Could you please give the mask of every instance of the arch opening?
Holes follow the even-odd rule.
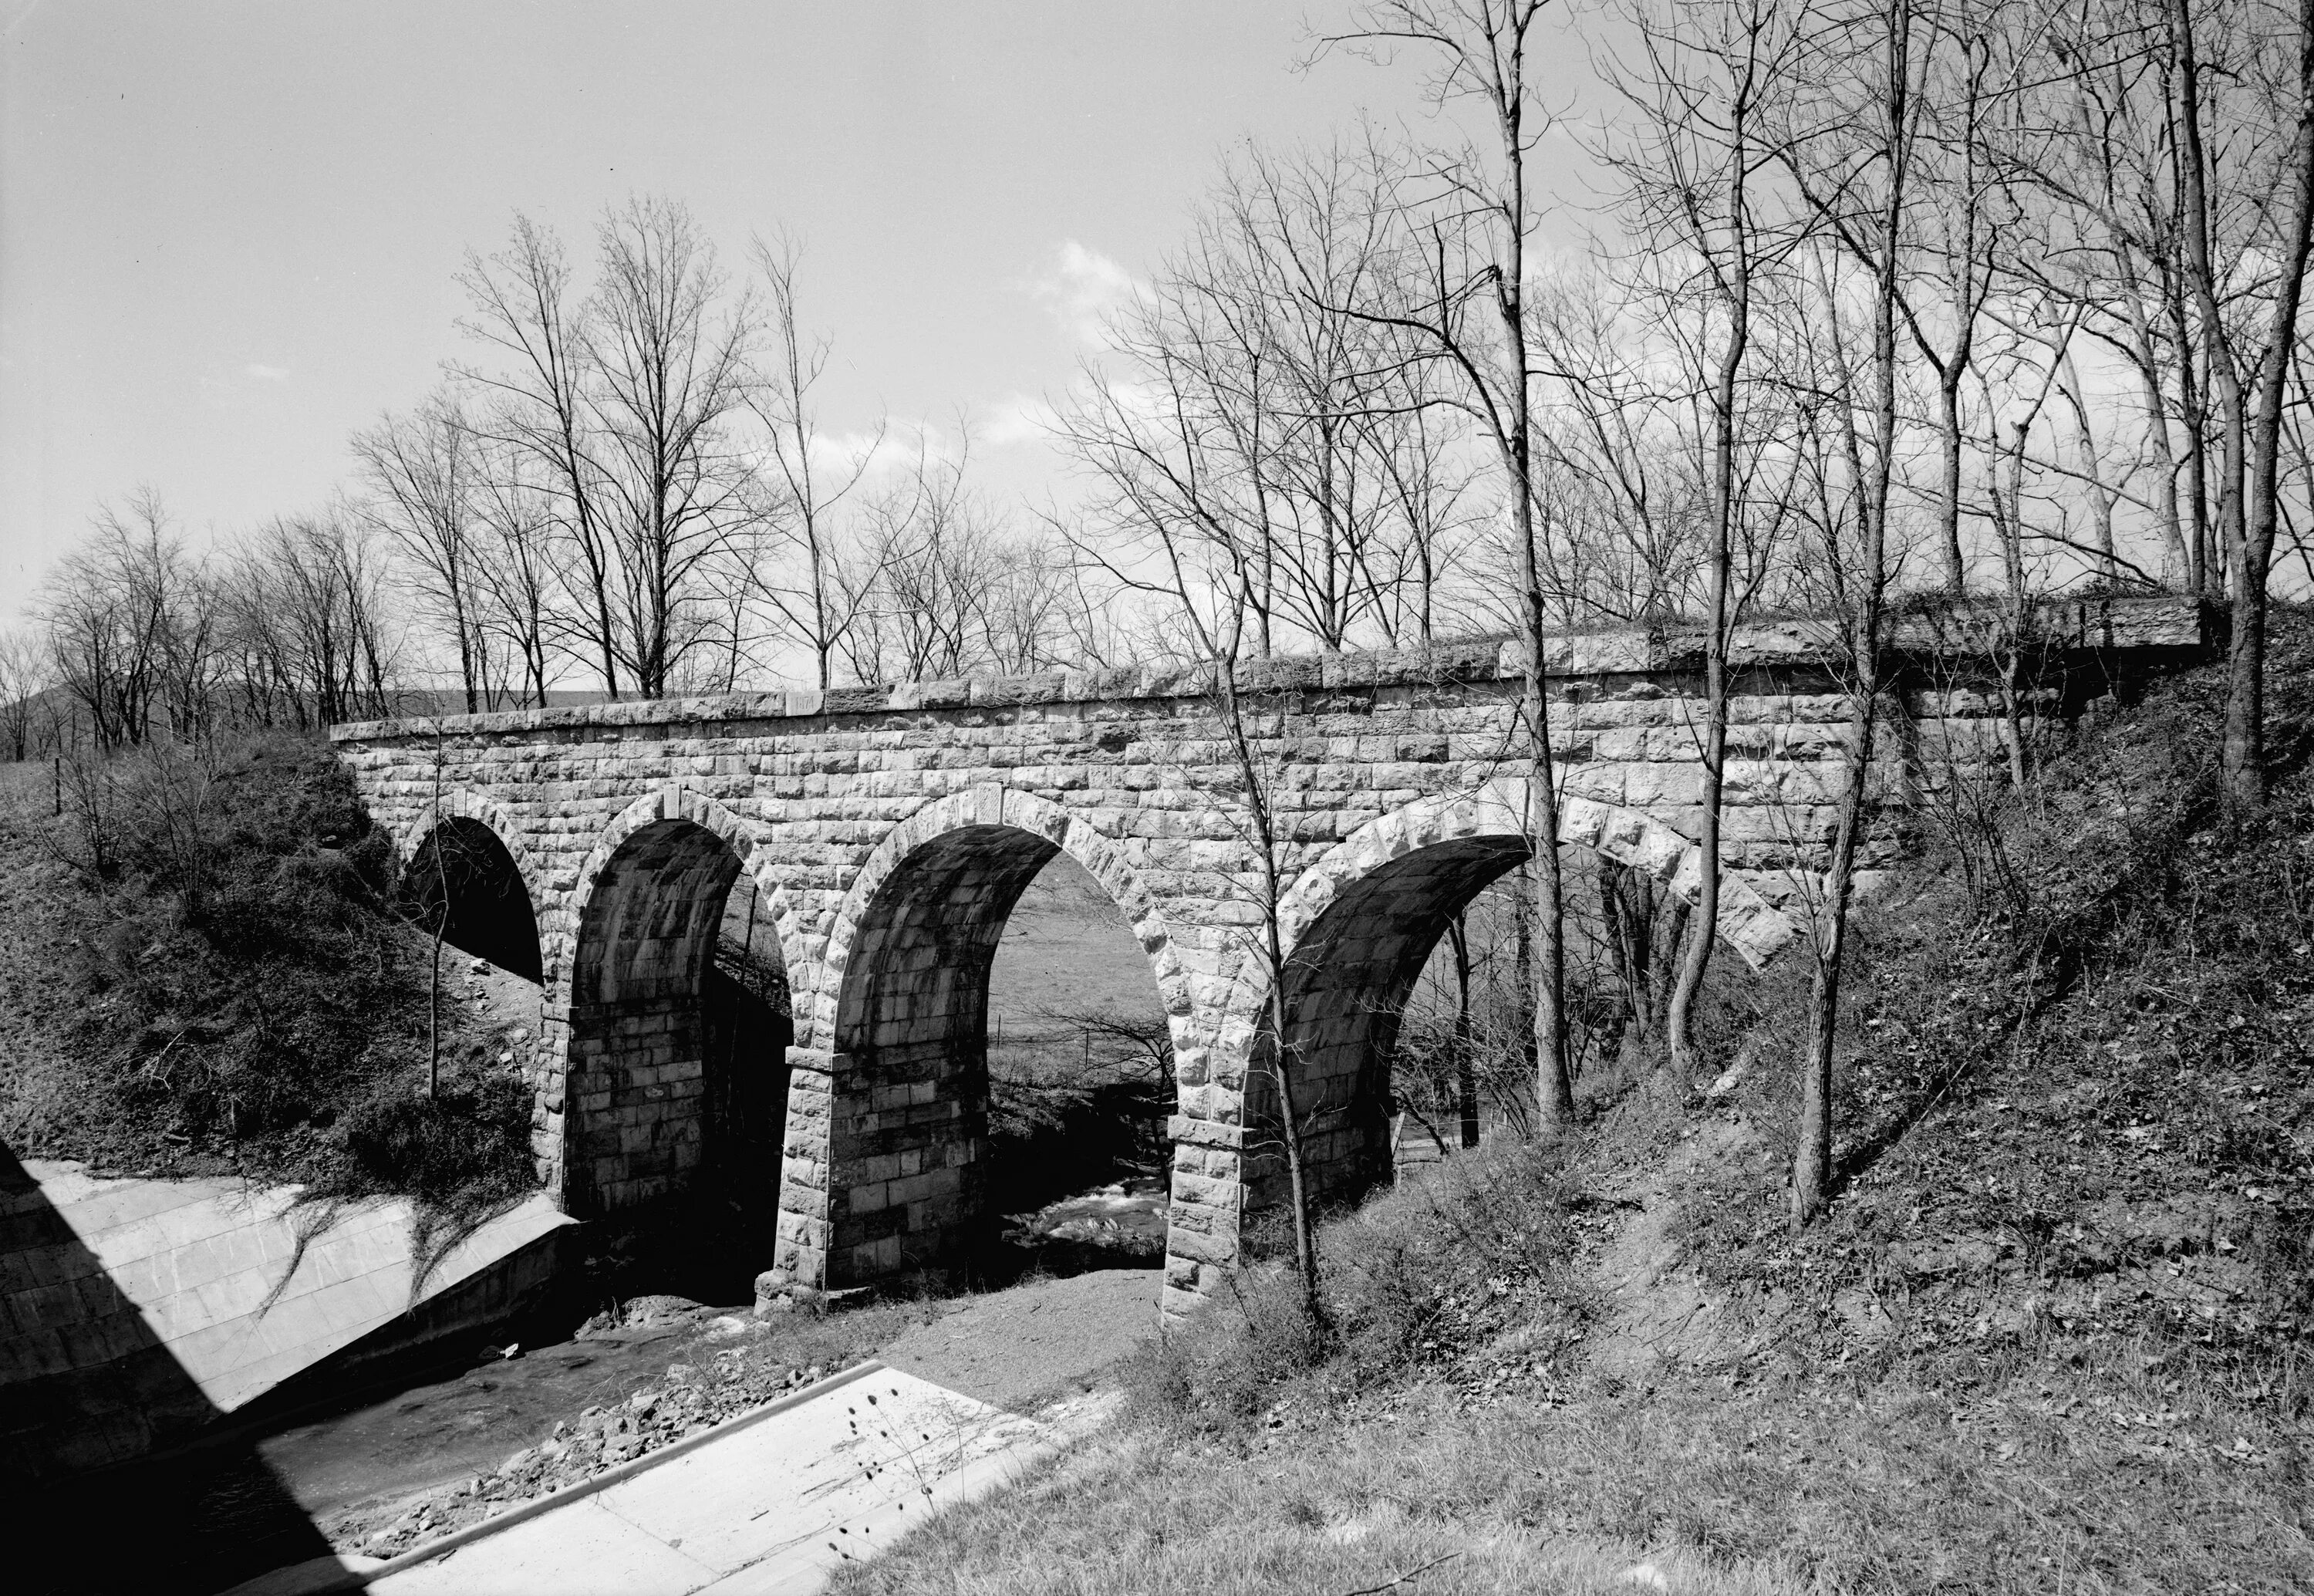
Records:
[[[1320,1209],[1352,1203],[1410,1164],[1444,1157],[1502,1129],[1526,1135],[1534,1113],[1534,990],[1530,969],[1531,845],[1517,833],[1488,833],[1439,840],[1399,855],[1344,884],[1291,948],[1280,990],[1285,1022],[1281,1040],[1266,1008],[1258,1016],[1245,1097],[1247,1217],[1282,1207],[1289,1191],[1276,1067],[1283,1059],[1296,1089],[1307,1191]],[[1685,942],[1699,931],[1690,899],[1663,862],[1627,858],[1609,847],[1562,840],[1559,850],[1565,913],[1565,1020],[1578,1101],[1618,1093],[1658,1057],[1665,1010]],[[1703,990],[1706,1016],[1750,1001],[1746,950],[1723,948]]]
[[[1043,1072],[1056,1055],[1097,1070],[1134,1049],[1064,1007],[1064,998],[1098,993],[1077,981],[1089,961],[1116,967],[1082,945],[1094,937],[1125,938],[1149,992],[1147,1007],[1162,1018],[1154,976],[1105,890],[1086,872],[1062,866],[1055,875],[1070,888],[1044,887],[1017,926],[1013,911],[1045,869],[1065,856],[1054,840],[1008,824],[967,824],[927,839],[899,859],[866,903],[846,955],[831,1040],[836,1063],[829,1157],[828,1283],[840,1287],[898,1274],[1001,1275],[1041,1243],[1016,1227],[1007,1241],[1006,1213],[1070,1192],[1092,1164],[1084,1120],[1057,1111],[1041,1126],[1026,1102],[1050,1081]],[[1009,928],[1025,943],[1006,959],[1009,1036],[996,1042],[1003,1079],[992,1077],[991,982]],[[1108,1262],[1161,1262],[1161,1239],[1144,1258],[1113,1257]],[[1152,1204],[1161,1237],[1161,1195]],[[1056,1266],[1083,1266],[1073,1256]]]
[[[533,983],[543,982],[543,959],[534,906],[515,859],[494,830],[481,820],[455,816],[440,817],[413,851],[400,879],[417,921],[430,931],[439,926],[444,942]]]
[[[989,982],[990,1204],[1002,1219],[1002,1262],[1061,1274],[1093,1268],[1157,1267],[1165,1255],[1172,1155],[1170,1121],[1179,1107],[1170,1023],[1148,952],[1107,886],[1064,851],[1034,877],[1006,919]]]
[[[1531,857],[1525,839],[1514,834],[1470,836],[1433,843],[1390,860],[1347,885],[1307,929],[1286,957],[1282,987],[1283,1036],[1264,1011],[1246,1087],[1248,1218],[1284,1204],[1288,1188],[1277,1068],[1292,1071],[1307,1189],[1313,1205],[1322,1208],[1353,1202],[1392,1176],[1391,1071],[1407,1000],[1452,921],[1488,886]]]
[[[565,1134],[568,1201],[574,1212],[601,1214],[674,1206],[768,1236],[774,1228],[792,1013],[784,965],[755,884],[729,844],[711,829],[687,819],[658,819],[628,834],[604,865],[581,914],[571,969]]]

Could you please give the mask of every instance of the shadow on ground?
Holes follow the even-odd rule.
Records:
[[[8,1589],[23,1596],[96,1591],[215,1591],[272,1568],[327,1555],[325,1539],[247,1435],[216,1432],[221,1414],[112,1282],[10,1151],[0,1145],[0,1290],[9,1310],[0,1350],[0,1475]]]

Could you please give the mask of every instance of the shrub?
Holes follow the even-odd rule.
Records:
[[[444,1208],[468,1208],[517,1196],[528,1186],[530,1094],[522,1082],[506,1075],[459,1075],[445,1080],[440,1096],[429,1098],[408,1091],[383,1090],[358,1104],[342,1121],[345,1158],[327,1195],[355,1196],[397,1191]]]
[[[1130,1368],[1126,1386],[1138,1412],[1165,1421],[1214,1426],[1241,1420],[1284,1398],[1336,1401],[1421,1371],[1451,1369],[1517,1326],[1540,1345],[1563,1345],[1591,1315],[1589,1293],[1568,1267],[1575,1239],[1573,1219],[1587,1200],[1570,1186],[1568,1169],[1550,1152],[1505,1138],[1408,1176],[1398,1187],[1322,1227],[1319,1247],[1323,1292],[1331,1316],[1331,1339],[1315,1339],[1301,1310],[1299,1284],[1286,1265],[1244,1269],[1225,1277],[1222,1298],[1164,1338],[1144,1347]]]
[[[530,1180],[528,1096],[514,1080],[473,1072],[438,1103],[412,1105],[412,1089],[424,1080],[429,973],[426,939],[393,913],[391,844],[363,811],[349,775],[323,742],[274,734],[194,747],[161,744],[76,763],[62,780],[65,816],[20,814],[9,831],[10,851],[49,858],[39,909],[57,935],[18,956],[46,967],[18,972],[24,990],[42,992],[40,1035],[0,1077],[0,1133],[19,1151],[84,1159],[108,1168],[188,1174],[227,1169],[340,1193],[403,1191],[435,1200],[516,1191]],[[475,1059],[481,1039],[453,1033],[453,1059]]]

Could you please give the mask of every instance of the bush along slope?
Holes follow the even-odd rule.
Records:
[[[162,745],[72,764],[13,788],[0,844],[23,922],[4,946],[17,989],[0,1077],[0,1134],[19,1155],[79,1158],[105,1171],[166,1175],[237,1173],[263,1182],[302,1181],[317,1197],[406,1193],[439,1210],[489,1207],[530,1186],[528,1094],[472,1021],[448,1015],[441,1092],[427,1097],[432,942],[396,910],[391,844],[362,810],[347,775],[321,742],[269,736],[199,748]]]
[[[1128,1369],[1126,1416],[1108,1438],[1006,1493],[948,1515],[838,1583],[844,1592],[1309,1591],[2301,1592],[2314,1588],[2314,1375],[2307,1360],[2314,1199],[2314,626],[2293,615],[2278,625],[2272,706],[2281,754],[2266,813],[2227,816],[2214,789],[2220,671],[2190,672],[2048,747],[2023,791],[1974,794],[1922,816],[1918,848],[1860,912],[1837,1068],[1839,1195],[1827,1220],[1796,1235],[1787,1217],[1806,977],[1804,958],[1720,1004],[1705,1077],[1714,1088],[1627,1071],[1585,1080],[1585,1132],[1551,1152],[1505,1142],[1453,1158],[1327,1225],[1320,1247],[1333,1334],[1308,1335],[1290,1281],[1257,1268]]]
[[[2314,778],[2305,765],[2314,716],[2314,627],[2294,616],[2278,630],[2272,708],[2283,758],[2264,814],[2229,816],[2220,803],[2213,757],[2223,685],[2213,669],[2177,680],[2053,756],[2027,788],[1947,833],[1924,861],[1902,874],[1865,919],[1863,979],[1854,983],[1841,1071],[1843,1197],[1828,1223],[1795,1239],[1778,1224],[1779,1181],[1725,1168],[1698,1175],[1688,1207],[1696,1254],[1713,1277],[1814,1306],[1832,1342],[1976,1360],[1989,1345],[2026,1343],[2044,1330],[2141,1336],[2303,1411],[2312,1389],[2298,1367],[2314,1317]],[[1767,1143],[1788,1138],[1795,1105],[1789,1081],[1767,1076],[1743,1102]],[[1759,1043],[1763,1054],[1788,1054],[1794,1038],[1771,1021]]]

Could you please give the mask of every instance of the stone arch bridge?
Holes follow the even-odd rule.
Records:
[[[1170,1018],[1178,1085],[1164,1306],[1184,1309],[1238,1257],[1248,1222],[1282,1194],[1273,1135],[1264,1135],[1266,1060],[1288,1058],[1310,1105],[1309,1168],[1320,1195],[1347,1195],[1387,1170],[1384,1101],[1394,1011],[1454,913],[1531,851],[1515,713],[1522,654],[1491,644],[1266,659],[1240,666],[1237,681],[1287,849],[1285,1047],[1268,1036],[1242,791],[1203,671],[1142,668],[596,705],[340,726],[331,737],[406,862],[456,842],[450,939],[544,983],[544,1022],[530,1062],[539,1178],[579,1216],[637,1209],[693,1193],[719,1162],[777,1192],[776,1269],[799,1287],[837,1289],[956,1261],[986,1219],[986,980],[1008,911],[1034,874],[1065,851],[1103,885],[1136,934]],[[1565,842],[1594,848],[1692,897],[1701,685],[1696,639],[1611,632],[1554,640],[1547,664]],[[1763,966],[1797,937],[1806,878],[1828,853],[1847,706],[1817,624],[1751,626],[1737,637],[1719,936],[1745,963]],[[2003,723],[1988,653],[1951,617],[1904,630],[1875,781],[1875,860],[1902,845],[1901,808],[1952,774],[1998,764]],[[2071,716],[2155,669],[2206,653],[2205,623],[2190,606],[2070,604],[2041,617],[2025,687],[2041,710]],[[791,1035],[733,1068],[710,1067],[711,974],[737,902]],[[718,1146],[718,1093],[770,1097],[770,1134]]]

